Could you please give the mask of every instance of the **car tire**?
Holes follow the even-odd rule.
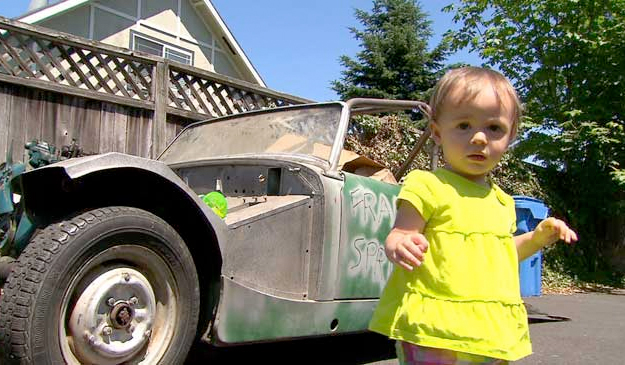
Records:
[[[198,278],[192,257],[185,243],[175,230],[159,217],[143,210],[129,207],[108,207],[89,211],[50,225],[36,234],[19,257],[4,287],[4,293],[0,298],[0,363],[37,364],[78,364],[82,363],[105,364],[182,364],[196,336],[199,312],[200,296]]]

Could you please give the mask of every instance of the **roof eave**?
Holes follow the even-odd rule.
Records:
[[[226,40],[234,50],[241,58],[244,64],[250,71],[255,80],[259,85],[263,87],[267,87],[264,81],[239,44],[236,39],[231,32],[219,13],[213,5],[210,0],[204,0],[202,1],[215,20],[223,31]]]
[[[29,24],[35,24],[51,17],[65,12],[89,2],[91,0],[67,0],[56,3],[46,6],[47,7],[40,8],[15,18],[17,20]]]

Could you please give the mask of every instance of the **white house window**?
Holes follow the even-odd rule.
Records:
[[[165,58],[173,60],[178,62],[187,64],[191,65],[191,55],[187,53],[179,51],[169,47],[165,47],[164,51],[165,53]]]
[[[132,43],[131,48],[134,50],[140,51],[158,56],[185,64],[192,65],[193,61],[193,52],[161,41],[150,37],[133,32],[132,35]]]

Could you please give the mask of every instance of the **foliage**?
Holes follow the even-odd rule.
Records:
[[[405,114],[392,114],[380,117],[368,115],[354,117],[353,126],[348,132],[345,148],[367,157],[387,167],[395,173],[403,163],[422,133],[422,129]],[[426,147],[415,159],[409,169],[429,169],[429,160]],[[368,128],[357,128],[360,126],[371,126]]]
[[[478,52],[490,66],[496,67],[514,81],[524,101],[528,118],[525,123],[527,130],[514,153],[521,158],[533,156],[546,163],[539,175],[546,192],[547,202],[555,214],[567,219],[578,232],[582,240],[573,248],[558,246],[552,259],[561,262],[566,269],[594,276],[617,269],[625,273],[625,230],[621,227],[625,220],[625,133],[624,129],[625,71],[622,64],[625,57],[625,0],[575,0],[569,1],[543,0],[507,1],[463,0],[444,9],[455,13],[454,21],[461,23],[460,29],[445,36],[455,49],[467,47]]]
[[[448,53],[448,44],[443,42],[428,53],[428,40],[432,37],[431,22],[415,0],[374,0],[371,13],[359,9],[355,10],[355,15],[365,29],[349,28],[360,43],[362,49],[354,59],[344,55],[340,59],[340,63],[346,69],[342,71],[342,79],[333,81],[332,89],[344,100],[355,97],[366,97],[417,100],[425,100],[428,92],[434,85],[443,72],[443,63]]]
[[[536,172],[537,167],[525,162],[513,153],[506,153],[496,168],[491,173],[491,180],[504,190],[507,194],[515,195],[531,196],[545,201],[545,192],[541,185]]]

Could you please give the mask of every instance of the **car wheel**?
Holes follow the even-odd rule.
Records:
[[[90,211],[51,225],[37,233],[19,257],[0,297],[0,363],[43,364],[182,364],[196,336],[200,297],[197,273],[190,252],[177,232],[159,217],[140,209],[125,207],[110,207]]]

